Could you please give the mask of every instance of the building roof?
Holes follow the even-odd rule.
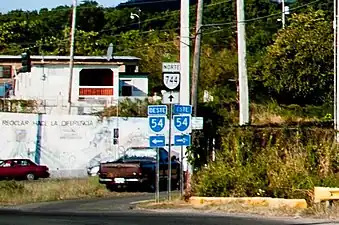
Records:
[[[46,56],[42,56],[32,55],[30,58],[33,60],[40,60],[44,59],[45,60],[66,61],[70,59],[70,56],[54,56],[50,55]],[[74,56],[74,60],[77,61],[106,61],[107,63],[107,57],[105,56]],[[113,58],[109,61],[138,61],[141,59],[140,58],[132,56],[113,56]],[[19,54],[18,56],[14,55],[0,55],[0,60],[10,60],[21,59],[21,57]]]

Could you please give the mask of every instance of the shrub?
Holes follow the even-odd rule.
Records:
[[[19,193],[23,193],[25,190],[25,189],[24,185],[15,181],[11,180],[9,181],[1,181],[0,184],[0,193],[6,195],[14,195]]]
[[[339,159],[336,149],[333,130],[329,129],[314,128],[280,129],[269,128],[265,129],[243,128],[232,128],[224,130],[222,137],[222,144],[221,148],[218,152],[216,161],[203,168],[195,174],[193,189],[196,195],[205,196],[248,196],[253,197],[257,196],[289,198],[307,198],[310,189],[319,185],[339,187],[338,167]]]

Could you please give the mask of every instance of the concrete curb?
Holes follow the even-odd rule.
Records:
[[[135,205],[144,203],[148,203],[155,202],[155,200],[153,199],[151,200],[145,200],[137,201],[129,203],[131,205]]]
[[[303,209],[307,208],[307,203],[305,199],[283,199],[279,198],[261,197],[238,197],[240,198],[232,197],[201,197],[193,196],[189,199],[189,203],[196,206],[204,204],[231,204],[231,203],[247,205],[248,206],[259,206],[278,209],[276,208],[292,208]]]

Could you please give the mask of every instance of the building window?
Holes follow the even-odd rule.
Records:
[[[128,73],[135,73],[136,69],[136,65],[126,65],[125,68],[125,72]]]
[[[121,92],[122,96],[126,97],[127,96],[132,96],[132,86],[122,86],[122,88]]]
[[[12,70],[11,66],[0,66],[0,78],[12,78],[11,70]]]
[[[113,78],[114,80],[114,75],[112,70],[110,69],[83,69],[80,71],[79,78],[79,85],[82,86],[112,86],[114,85]]]

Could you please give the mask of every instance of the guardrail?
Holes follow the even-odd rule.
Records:
[[[325,201],[327,207],[331,207],[334,200],[339,200],[339,188],[318,187],[314,187],[314,200],[313,198],[314,203],[319,203]]]

